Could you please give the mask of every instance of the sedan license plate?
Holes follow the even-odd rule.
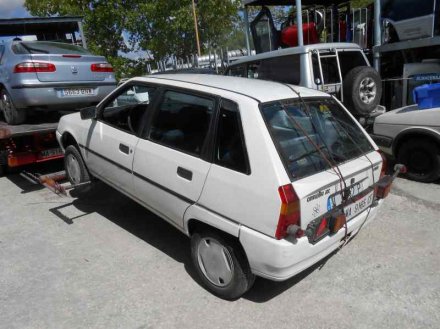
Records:
[[[345,216],[346,214],[347,221],[356,216],[366,209],[371,205],[373,201],[374,193],[372,190],[371,192],[359,200],[355,202],[347,207],[344,208]]]
[[[55,149],[50,149],[41,151],[40,154],[41,158],[48,158],[58,156],[63,154],[62,149],[60,148],[53,148]]]
[[[93,95],[93,89],[91,88],[76,88],[74,89],[62,89],[61,93],[63,97],[64,96],[82,96]]]

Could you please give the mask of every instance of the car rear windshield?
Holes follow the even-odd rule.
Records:
[[[359,126],[337,102],[331,98],[310,98],[301,100],[297,99],[282,100],[263,104],[261,110],[264,119],[288,172],[293,180],[305,177],[330,168],[330,164],[340,164],[360,156],[373,150],[373,147]]]
[[[36,41],[30,42],[20,42],[13,44],[12,49],[15,54],[71,54],[90,55],[90,52],[81,47],[74,45],[63,43],[52,42]]]

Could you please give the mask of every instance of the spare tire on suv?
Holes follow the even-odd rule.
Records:
[[[381,79],[378,73],[374,68],[367,66],[358,66],[348,72],[344,79],[343,87],[344,103],[353,114],[361,116],[368,116],[379,104],[382,94],[382,88]]]

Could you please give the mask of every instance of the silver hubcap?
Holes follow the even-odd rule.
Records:
[[[376,84],[372,78],[366,77],[368,78],[363,79],[360,84],[359,93],[361,99],[365,104],[369,104],[374,101],[377,92],[377,88]]]
[[[234,268],[230,252],[221,244],[217,240],[210,238],[202,238],[197,248],[198,264],[206,278],[215,285],[221,287],[227,286],[232,280]]]
[[[74,184],[77,184],[81,182],[81,172],[79,163],[75,156],[72,155],[72,154],[68,154],[66,160],[66,169],[68,173],[69,177]]]

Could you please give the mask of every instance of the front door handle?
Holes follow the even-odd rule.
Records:
[[[187,180],[191,181],[192,179],[193,174],[192,171],[186,169],[179,166],[177,169],[177,175]]]
[[[129,146],[126,145],[121,143],[120,145],[119,143],[119,150],[124,153],[127,154],[131,153],[130,152]]]

